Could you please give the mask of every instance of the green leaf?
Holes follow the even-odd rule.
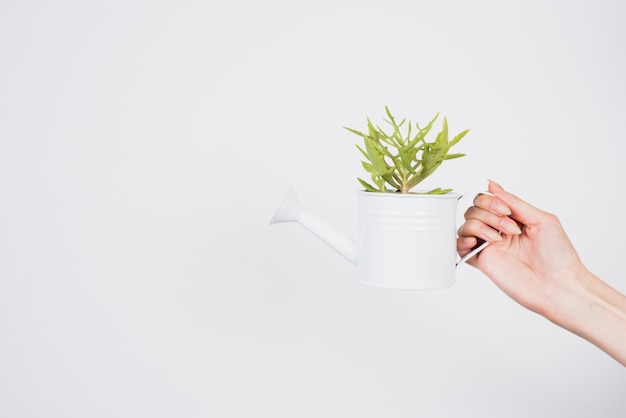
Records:
[[[422,156],[422,165],[427,168],[434,164],[435,160],[434,156],[435,152],[434,152],[432,144],[425,144],[423,149]]]
[[[421,137],[419,133],[414,137],[414,139],[409,142],[406,146],[405,148],[410,148],[414,149],[418,151],[423,148],[424,144],[424,138]]]
[[[395,157],[389,150],[389,148],[382,145],[378,145],[377,147],[380,152],[385,156],[391,159],[392,159]]]
[[[427,194],[445,194],[450,192],[454,189],[450,189],[452,188],[446,189],[437,188],[424,193]]]
[[[375,140],[378,140],[380,135],[377,129],[374,125],[369,118],[367,118],[368,128],[369,135],[368,136]]]
[[[437,137],[436,144],[441,147],[443,147],[448,144],[448,127],[447,118],[444,116],[442,127],[441,131]]]
[[[386,138],[390,138],[390,137],[381,127],[377,126],[375,127],[376,131],[379,137]]]
[[[360,183],[365,189],[366,190],[370,192],[378,192],[380,191],[365,181],[360,178],[357,179]]]
[[[354,129],[346,127],[343,128],[347,130],[350,132],[362,137],[365,137],[368,136],[363,133]]]
[[[402,148],[397,149],[399,157],[402,163],[402,167],[407,171],[411,171],[412,170],[411,165],[411,159],[407,154]]]
[[[384,179],[385,183],[386,182],[393,187],[397,189],[401,189],[400,182],[397,182],[395,177],[392,172],[390,172],[381,177]]]
[[[368,158],[378,173],[383,174],[387,172],[387,165],[385,161],[382,153],[377,147],[375,141],[368,137],[364,138],[365,142],[366,150]]]
[[[470,130],[468,129],[466,130],[465,130],[455,136],[451,142],[450,140],[450,147],[456,144],[469,133]]]
[[[429,132],[437,119],[439,115],[439,112],[437,112],[433,118],[431,120],[426,126],[425,128],[421,129],[420,130],[424,138]],[[417,125],[417,126],[419,130],[419,125]]]
[[[384,192],[385,190],[385,186],[384,188],[385,181],[383,177],[382,176],[372,175],[372,179],[376,184],[378,187],[378,189],[380,192]]]
[[[467,154],[458,153],[456,154],[448,154],[442,159],[446,160],[450,160],[453,159],[460,158],[466,155]]]
[[[386,104],[385,109],[385,111],[388,117],[393,120],[394,117],[391,112],[388,106]]]
[[[369,163],[364,161],[361,161],[363,168],[369,173],[374,173],[376,172],[372,164]]]
[[[359,149],[359,150],[365,157],[366,158],[369,160],[369,155],[358,145],[355,146]]]

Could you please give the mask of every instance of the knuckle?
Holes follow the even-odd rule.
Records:
[[[560,224],[560,221],[558,216],[552,213],[546,212],[545,213],[545,217],[547,222],[555,224]]]

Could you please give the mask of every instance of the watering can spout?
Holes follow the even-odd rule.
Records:
[[[298,199],[293,187],[290,187],[281,204],[270,221],[271,224],[290,222],[296,222],[320,239],[353,264],[357,261],[356,247],[354,242],[336,231],[328,225],[316,217],[304,210]]]

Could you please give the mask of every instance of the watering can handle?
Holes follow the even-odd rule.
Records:
[[[490,244],[490,242],[485,241],[487,242],[484,242],[480,245],[472,250],[460,259],[456,264],[457,268],[460,264],[464,263],[471,258],[480,252]],[[478,194],[486,194],[494,196],[490,193],[491,192],[486,191],[479,191]],[[471,194],[469,193],[463,193],[465,194],[461,195],[459,199],[461,199]]]
[[[465,262],[481,251],[491,243],[486,241],[477,247],[472,250],[459,260],[456,264],[457,267],[461,264]]]

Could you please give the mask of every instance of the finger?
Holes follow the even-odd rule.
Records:
[[[457,237],[457,251],[461,257],[462,257],[470,251],[476,246],[478,245],[478,238],[471,236],[464,237]]]
[[[538,224],[545,213],[531,205],[514,195],[507,192],[497,183],[490,180],[489,183],[488,190],[504,202],[510,209],[512,218],[526,225]]]
[[[506,216],[511,215],[511,210],[502,200],[497,197],[490,194],[478,194],[474,199],[473,204],[478,207],[483,209],[488,210],[495,214],[500,215]]]
[[[477,219],[469,219],[459,228],[458,233],[459,237],[476,237],[486,241],[493,242],[501,241],[502,239],[501,235],[493,228],[489,226],[483,222]]]
[[[521,230],[516,222],[506,216],[502,216],[494,214],[486,210],[473,206],[468,208],[464,215],[466,220],[475,219],[480,221],[494,229],[508,234],[515,235],[521,234]]]

